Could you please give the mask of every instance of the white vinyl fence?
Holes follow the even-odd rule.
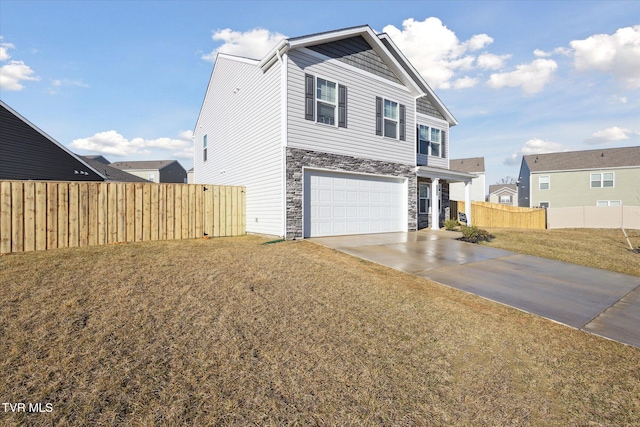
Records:
[[[640,229],[640,206],[607,207],[583,206],[581,207],[553,208],[547,208],[547,229],[562,228],[613,228]]]

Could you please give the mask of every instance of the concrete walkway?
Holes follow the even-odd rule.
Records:
[[[458,241],[459,233],[443,231],[422,231],[415,232],[312,238],[310,241],[377,263],[478,295],[567,325],[585,331],[640,348],[640,277],[633,276],[510,252]]]

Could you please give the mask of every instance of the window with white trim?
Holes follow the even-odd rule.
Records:
[[[317,78],[316,94],[317,104],[317,122],[331,125],[335,125],[335,121],[337,104],[337,84],[333,82],[321,78]]]
[[[550,187],[550,176],[540,176],[539,179],[539,189],[542,190],[548,190]]]
[[[384,128],[383,135],[390,138],[397,139],[399,126],[398,127],[399,117],[399,106],[397,102],[392,101],[385,99],[384,102]]]
[[[417,153],[435,157],[446,157],[442,146],[443,132],[439,129],[423,125],[419,125],[418,130],[418,140]]]
[[[419,183],[419,214],[427,214],[430,204],[430,184],[426,183]]]
[[[501,195],[500,198],[500,203],[504,204],[511,203],[512,203],[512,200],[510,195]]]
[[[590,188],[610,188],[614,187],[614,172],[608,173],[594,173],[590,174]]]
[[[206,133],[203,137],[203,161],[207,161],[207,135]]]
[[[345,128],[347,127],[347,87],[336,82],[309,74],[305,74],[305,119],[319,123]]]
[[[622,206],[622,202],[619,200],[598,200],[596,206],[601,207],[618,207]]]
[[[550,206],[550,202],[540,202],[539,205],[540,208],[549,208]]]

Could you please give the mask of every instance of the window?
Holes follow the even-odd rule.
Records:
[[[598,200],[596,205],[599,207],[618,207],[622,206],[622,202],[618,200],[616,201],[610,200],[612,201],[608,201],[606,200],[602,201]]]
[[[500,203],[507,204],[512,202],[511,196],[507,195],[501,195],[500,198]]]
[[[203,137],[203,161],[206,161],[207,159],[207,137],[206,133]]]
[[[591,188],[599,188],[603,187],[606,188],[610,188],[614,187],[614,173],[592,173],[590,177]]]
[[[154,173],[148,173],[148,179],[150,182],[154,182]]]
[[[397,102],[381,98],[382,97],[376,97],[376,135],[384,136],[388,138],[397,139],[404,141],[406,140],[406,109],[404,105]]]
[[[423,125],[419,125],[418,130],[418,153],[436,157],[445,157],[444,148],[442,145],[442,140],[443,132],[439,129]]]
[[[540,208],[549,208],[550,204],[550,202],[540,202],[539,205]]]
[[[387,137],[397,139],[398,127],[398,103],[384,99],[384,136]]]
[[[419,183],[419,214],[424,214],[428,213],[430,202],[429,203],[430,195],[430,185],[427,183]]]
[[[550,187],[550,177],[548,176],[540,176],[539,179],[539,189],[542,190],[548,190]]]
[[[347,126],[347,88],[344,86],[332,81],[311,75],[305,74],[305,119],[319,123],[346,128]]]
[[[336,93],[336,83],[319,78],[317,80],[317,122],[331,125],[335,125],[335,114],[337,98]]]

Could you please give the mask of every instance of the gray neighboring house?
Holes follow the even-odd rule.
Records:
[[[484,202],[486,200],[485,191],[486,180],[485,177],[485,161],[484,157],[472,157],[474,158],[451,159],[449,163],[449,167],[454,170],[473,174],[477,176],[472,179],[471,194],[471,200]],[[450,200],[463,201],[465,200],[465,188],[464,183],[454,183],[450,185]]]
[[[517,184],[495,184],[489,186],[489,202],[499,204],[514,206],[518,206],[518,188]]]
[[[469,187],[475,175],[450,168],[448,155],[450,151],[449,130],[458,122],[387,34],[377,34],[367,25],[281,40],[264,58],[252,59],[218,53],[194,131],[194,171],[196,183],[246,186],[246,227],[248,232],[282,236],[288,239],[336,235],[408,231],[426,227],[438,229],[448,211],[450,183],[463,182]]]
[[[187,183],[187,172],[177,160],[159,160],[157,161],[124,161],[111,163],[110,166],[112,167],[147,180],[152,182],[163,183]]]
[[[104,176],[105,181],[112,182],[149,182],[149,181],[138,176],[126,172],[116,168],[112,167],[107,159],[100,155],[96,156],[78,156],[81,158]]]
[[[565,207],[588,206],[640,206],[640,146],[629,147],[528,155],[523,156],[518,183],[518,205],[525,207]]]
[[[0,179],[9,180],[43,180],[66,181],[105,181],[105,176],[84,160],[69,150],[0,100]]]

